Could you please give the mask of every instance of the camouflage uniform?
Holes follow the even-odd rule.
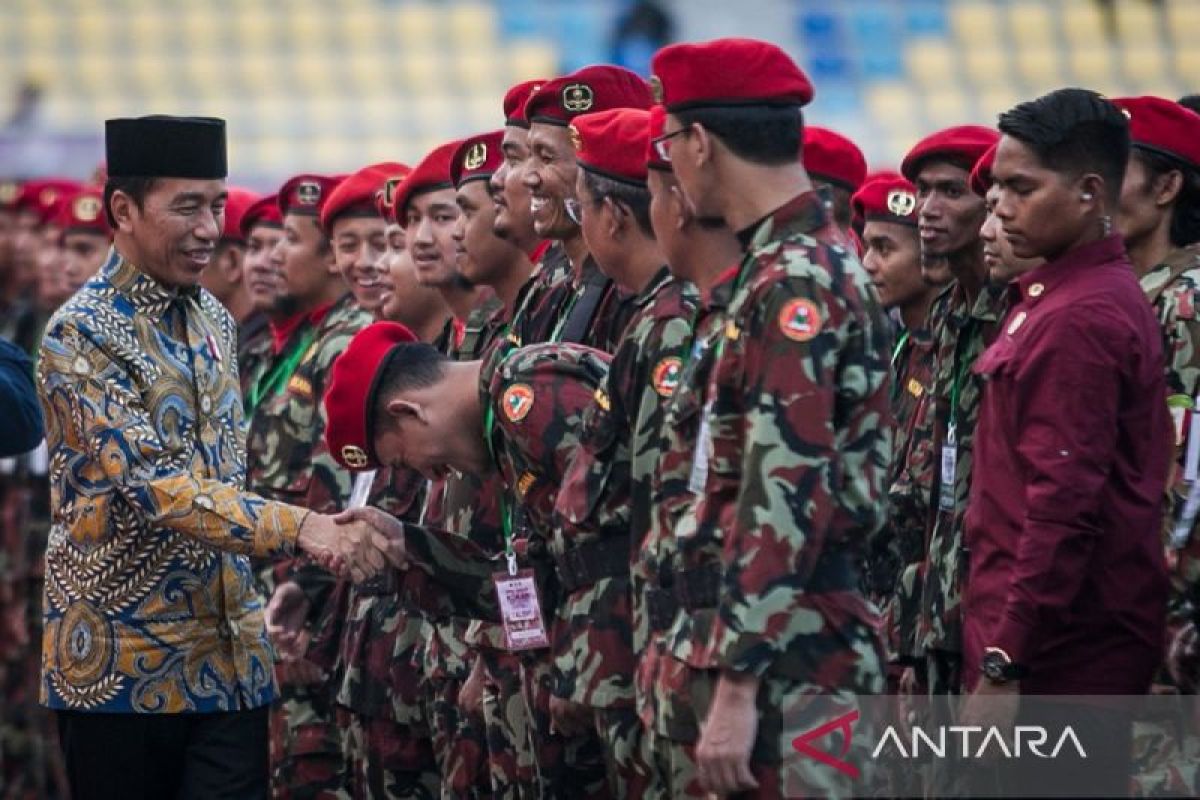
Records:
[[[412,612],[406,605],[391,575],[351,588],[339,652],[337,702],[338,719],[351,778],[351,796],[358,798],[412,797],[433,799],[440,795],[440,778],[434,756],[423,700],[421,676],[414,663],[420,656],[423,644],[421,615]],[[414,521],[420,513],[426,481],[415,471],[382,468],[376,476],[368,504],[380,508],[405,521]]]
[[[687,739],[685,703],[693,706],[693,723],[706,715],[720,669],[760,675],[758,735],[750,759],[761,797],[850,794],[847,777],[794,756],[792,738],[830,717],[812,718],[814,708],[856,710],[856,695],[882,692],[884,659],[877,610],[861,593],[859,570],[870,537],[883,522],[886,469],[891,447],[887,322],[854,255],[835,245],[834,230],[818,197],[809,191],[786,203],[752,231],[724,320],[707,321],[701,343],[715,342],[704,401],[689,412],[698,418],[687,487],[698,496],[683,507],[675,524],[669,583],[679,607],[666,634],[667,653],[659,667],[656,727]],[[687,781],[689,769],[671,762],[674,780]],[[673,437],[682,409],[674,404],[669,423]],[[687,751],[672,745],[673,760],[686,762]],[[672,794],[687,795],[687,784],[670,786]],[[677,402],[697,399],[689,392]]]
[[[1200,604],[1200,542],[1194,521],[1185,540],[1173,536],[1190,487],[1184,476],[1185,453],[1191,425],[1195,424],[1194,400],[1200,391],[1200,319],[1197,315],[1197,302],[1200,298],[1200,244],[1171,251],[1163,262],[1142,275],[1141,285],[1154,308],[1162,330],[1166,369],[1168,400],[1176,424],[1177,462],[1169,490],[1164,519],[1164,544],[1171,571],[1171,590],[1168,609],[1168,643],[1189,623],[1196,619]],[[1200,792],[1200,743],[1193,726],[1180,726],[1181,720],[1140,720],[1134,722],[1134,796],[1192,796]],[[1165,668],[1160,670],[1154,682],[1169,688],[1176,684]]]
[[[917,646],[926,653],[927,683],[932,694],[957,694],[960,688],[962,640],[960,603],[965,579],[966,555],[962,547],[962,523],[966,510],[971,475],[974,434],[982,394],[983,378],[971,372],[971,366],[997,336],[1008,305],[1008,287],[985,285],[970,307],[963,288],[955,281],[936,298],[930,312],[930,328],[934,337],[935,363],[929,413],[928,436],[934,457],[919,628]],[[938,456],[947,440],[951,418],[956,426],[957,458],[953,497],[941,497],[941,460]]]
[[[238,354],[239,379],[243,398],[250,398],[253,384],[260,379],[268,366],[273,360],[273,337],[270,324],[264,324],[251,330],[246,331],[244,336],[239,335]]]
[[[610,787],[618,797],[639,797],[646,791],[650,767],[644,760],[632,678],[636,667],[634,628],[645,629],[644,610],[631,604],[630,562],[649,532],[652,514],[651,481],[657,468],[663,413],[679,379],[683,351],[689,338],[696,300],[690,287],[674,279],[665,266],[633,301],[636,310],[613,361],[604,391],[584,415],[581,447],[565,477],[555,510],[560,522],[551,545],[564,595],[554,626],[552,638],[560,697],[596,708],[598,726],[607,757]]]
[[[333,360],[344,350],[355,333],[372,320],[347,294],[327,311],[317,324],[307,320],[294,334],[274,363],[303,350],[294,372],[275,393],[262,398],[254,413],[247,439],[247,488],[264,496],[323,513],[333,513],[346,507],[353,481],[325,449],[323,398]],[[273,766],[272,785],[276,796],[303,798],[345,788],[349,779],[333,707],[331,686],[326,682],[306,687],[284,682],[281,687],[282,702],[272,711]],[[325,650],[311,659],[323,666],[332,666],[327,649],[338,641],[346,594],[334,594],[334,577],[301,558],[277,563],[273,570],[277,578],[295,580],[309,598],[313,648]]]

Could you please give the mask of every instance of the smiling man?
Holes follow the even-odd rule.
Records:
[[[265,796],[267,789],[267,706],[276,695],[260,597],[254,586],[248,558],[290,555],[299,547],[319,557],[347,551],[360,566],[384,564],[360,530],[337,527],[328,516],[243,491],[244,447],[240,393],[234,368],[235,324],[214,297],[196,286],[219,238],[226,201],[224,121],[206,118],[149,117],[106,123],[108,178],[103,201],[115,234],[114,251],[97,276],[56,314],[43,340],[38,376],[50,450],[53,523],[46,558],[42,702],[55,710],[74,798]]]

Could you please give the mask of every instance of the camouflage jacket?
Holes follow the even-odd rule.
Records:
[[[869,596],[883,609],[890,661],[911,660],[920,654],[916,639],[920,608],[922,567],[933,475],[933,451],[928,429],[934,353],[932,338],[927,328],[901,335],[893,352],[892,408],[896,426],[888,483],[888,515],[886,523],[871,545],[866,585]]]
[[[878,612],[860,592],[860,569],[869,539],[884,521],[886,473],[893,439],[889,407],[889,324],[855,255],[830,242],[835,230],[816,194],[807,191],[787,203],[754,228],[739,272],[707,388],[698,446],[706,449],[693,483],[702,495],[676,528],[678,573],[717,564],[719,579],[710,612],[688,615],[694,624],[673,642],[676,656],[698,668],[721,668],[761,675],[768,673],[825,687],[872,693],[883,688]]]
[[[290,553],[306,511],[243,492],[245,450],[232,318],[207,291],[181,292],[160,284],[113,252],[104,266],[54,317],[43,341],[37,374],[51,460],[52,528],[46,554],[42,702],[52,708],[122,713],[170,713],[232,711],[265,705],[275,698],[275,689],[262,609],[247,556],[271,557]]]
[[[1196,307],[1200,299],[1200,244],[1172,251],[1163,262],[1142,276],[1140,283],[1154,309],[1162,329],[1166,371],[1168,400],[1175,423],[1177,451],[1177,465],[1168,494],[1167,513],[1164,520],[1164,540],[1167,545],[1168,562],[1172,567],[1172,589],[1169,610],[1170,624],[1175,627],[1192,618],[1200,604],[1200,542],[1194,522],[1186,541],[1172,541],[1174,530],[1190,488],[1184,471],[1187,443],[1197,422],[1195,400],[1200,391],[1200,316]]]
[[[929,316],[935,351],[932,396],[926,426],[933,456],[933,464],[921,604],[917,646],[922,650],[936,649],[961,653],[961,599],[965,576],[966,554],[962,546],[962,527],[970,486],[974,437],[984,379],[971,372],[971,366],[996,338],[1008,306],[1008,287],[986,285],[969,309],[963,289],[955,281],[935,299]],[[954,497],[945,499],[948,510],[940,510],[941,454],[952,416],[956,425],[957,463],[954,479]],[[952,409],[952,397],[957,394],[957,406]]]
[[[273,360],[273,338],[270,325],[264,324],[251,330],[239,333],[238,350],[239,380],[243,398],[249,398],[254,381],[258,381],[267,367]]]
[[[652,517],[651,480],[657,469],[663,413],[679,379],[683,350],[689,338],[695,305],[694,289],[675,279],[665,266],[633,301],[635,313],[613,359],[604,389],[584,414],[581,445],[567,471],[556,504],[557,523],[550,549],[559,565],[559,578],[565,589],[553,636],[559,696],[596,707],[633,704],[632,675],[635,665],[629,567],[632,557],[648,534]]]

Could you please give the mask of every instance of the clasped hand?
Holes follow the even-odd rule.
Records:
[[[298,545],[324,567],[340,575],[348,576],[357,584],[375,577],[390,566],[402,570],[406,565],[402,523],[381,510],[367,507],[347,510],[336,515],[309,514],[300,530]]]

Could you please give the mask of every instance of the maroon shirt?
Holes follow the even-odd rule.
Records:
[[[1118,236],[1112,236],[1079,248],[1022,276],[1013,291],[1020,291],[997,339],[972,368],[986,379],[976,437],[974,474],[964,532],[970,560],[964,604],[965,684],[974,688],[985,646],[999,647],[1032,671],[1021,683],[1023,694],[1133,694],[1145,692],[1162,657],[1168,582],[1160,536],[1162,504],[1173,443],[1166,402],[1161,335]]]

